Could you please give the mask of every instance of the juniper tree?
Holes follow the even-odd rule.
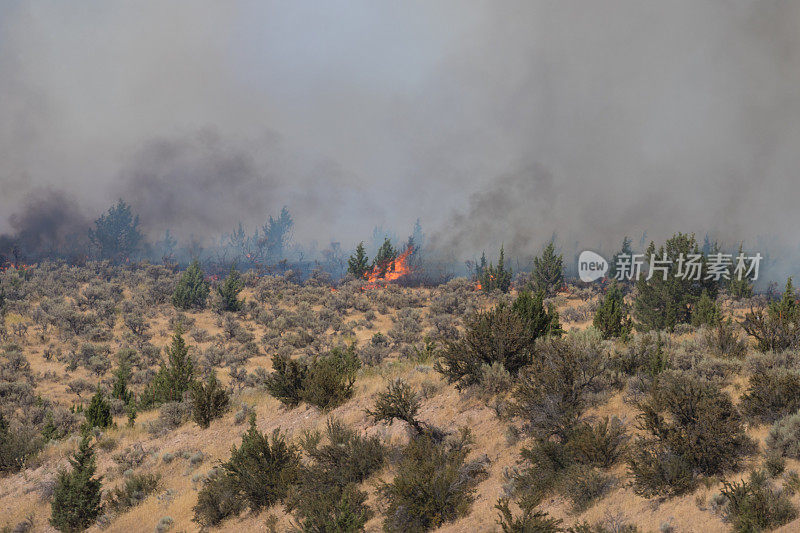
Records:
[[[121,400],[127,405],[133,401],[133,393],[127,388],[131,377],[131,371],[129,363],[123,359],[119,364],[114,376],[114,381],[112,386],[111,397],[117,399]]]
[[[102,390],[98,390],[91,400],[90,404],[84,412],[86,420],[86,425],[90,428],[94,427],[105,428],[110,427],[113,423],[113,418],[111,414],[110,406],[106,400]]]
[[[637,323],[636,327],[641,330],[666,329],[672,330],[677,324],[690,322],[692,308],[702,295],[703,290],[707,291],[709,298],[716,299],[720,282],[706,277],[708,259],[701,255],[694,235],[678,233],[666,241],[664,245],[657,249],[652,241],[647,250],[646,255],[647,260],[655,259],[658,263],[651,265],[652,276],[641,276],[636,283],[637,296],[634,302],[634,317]],[[692,254],[700,255],[699,266],[702,274],[698,280],[695,275],[678,275],[688,273],[686,264],[681,265],[680,259],[682,253],[685,260]],[[684,271],[678,271],[680,266]],[[658,270],[652,269],[654,265]]]
[[[563,332],[559,322],[558,314],[553,305],[544,306],[544,293],[540,291],[533,295],[530,291],[521,291],[512,305],[512,309],[523,321],[527,328],[530,342],[534,342],[537,338],[551,335],[560,336]]]
[[[746,278],[742,272],[741,276],[741,280],[739,275],[732,275],[728,285],[728,289],[730,293],[734,298],[741,299],[750,298],[753,293],[753,286]],[[743,244],[740,243],[739,249],[737,257],[743,256]]]
[[[204,385],[198,382],[193,385],[192,392],[193,417],[196,423],[202,428],[208,428],[211,421],[221,416],[227,408],[229,403],[229,395],[226,390],[222,388],[216,376],[215,372],[211,371]]]
[[[188,353],[188,349],[179,327],[174,333],[171,346],[166,349],[167,357],[167,362],[162,364],[157,374],[149,384],[142,395],[142,401],[145,405],[150,406],[168,402],[178,402],[182,401],[184,393],[190,389],[194,382],[194,364]]]
[[[72,533],[82,531],[90,527],[96,520],[102,511],[101,496],[102,478],[94,478],[96,468],[94,452],[87,432],[82,437],[78,450],[69,460],[72,467],[71,471],[61,471],[58,476],[55,487],[51,504],[51,513],[50,524],[59,531]]]
[[[506,269],[504,257],[504,246],[501,245],[497,268],[490,262],[488,267],[485,267],[485,256],[481,258],[484,261],[479,281],[481,288],[484,292],[491,292],[497,290],[506,293],[510,288],[512,276],[512,271],[510,268]]]
[[[95,228],[88,231],[89,241],[97,248],[101,258],[116,261],[122,261],[127,259],[138,250],[144,238],[139,229],[139,215],[134,215],[130,206],[120,199],[116,205],[111,207],[108,211],[95,220]]]
[[[174,306],[180,309],[190,309],[194,308],[201,309],[205,307],[207,297],[210,291],[208,283],[204,280],[204,274],[200,267],[199,261],[195,259],[183,274],[173,294],[172,301]]]
[[[791,276],[787,281],[783,296],[778,300],[771,303],[767,308],[766,313],[761,310],[752,310],[746,314],[742,325],[746,332],[756,338],[758,342],[758,350],[763,351],[780,351],[800,346],[800,306],[797,302]]]
[[[393,247],[389,238],[385,238],[384,242],[378,250],[373,261],[373,268],[378,268],[379,276],[382,277],[386,274],[392,263],[397,258],[397,252],[394,247]]]
[[[628,314],[629,310],[618,282],[614,280],[605,295],[594,317],[593,322],[594,327],[600,331],[604,339],[608,339],[618,337],[626,338],[631,328],[631,321]]]
[[[369,270],[369,264],[363,241],[356,246],[355,254],[350,257],[348,261],[348,273],[352,274],[356,278],[361,280]]]
[[[542,291],[548,297],[553,296],[563,283],[563,258],[561,254],[557,254],[555,248],[554,240],[551,240],[544,249],[541,257],[535,257],[533,261],[534,265],[531,275],[531,283],[535,291]]]
[[[237,312],[241,310],[243,302],[237,298],[243,287],[241,276],[235,265],[232,265],[229,274],[224,281],[218,288],[218,292],[222,300],[221,307],[223,311]]]
[[[692,326],[698,327],[702,325],[716,325],[720,319],[721,312],[715,301],[710,298],[707,290],[704,289],[700,298],[694,306],[692,310],[691,319]]]
[[[622,256],[632,257],[631,239],[627,236],[625,236],[622,243],[621,248],[617,253],[615,253],[609,266],[609,277],[616,278],[618,273],[617,268],[617,264]]]

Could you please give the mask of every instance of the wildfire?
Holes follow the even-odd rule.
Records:
[[[409,257],[414,253],[414,248],[409,246],[406,250],[383,268],[382,265],[375,265],[371,271],[365,273],[364,277],[368,283],[364,288],[371,289],[376,288],[379,283],[383,283],[395,281],[407,275],[411,272],[411,268],[409,264]]]

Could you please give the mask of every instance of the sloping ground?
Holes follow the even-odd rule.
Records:
[[[145,427],[158,417],[156,411],[141,413],[131,429],[123,416],[116,417],[117,427],[106,431],[97,448],[98,473],[103,475],[104,489],[119,485],[123,479],[122,469],[112,456],[139,444],[145,455],[139,470],[158,473],[162,476],[160,491],[126,513],[104,521],[90,529],[109,531],[153,531],[164,516],[173,519],[172,531],[199,531],[192,512],[204,474],[229,456],[231,446],[239,443],[247,423],[236,423],[236,413],[243,403],[253,407],[259,430],[270,432],[277,427],[296,438],[309,429],[322,429],[330,415],[370,435],[379,434],[390,446],[405,443],[408,437],[403,424],[397,422],[390,426],[373,423],[364,411],[373,405],[375,394],[399,376],[424,394],[420,419],[451,431],[463,426],[470,428],[475,442],[472,457],[488,456],[488,478],[479,484],[470,515],[439,529],[446,532],[498,531],[496,502],[504,493],[505,473],[517,464],[524,441],[519,441],[509,429],[509,421],[498,418],[491,402],[471,391],[459,392],[428,365],[401,358],[395,351],[379,365],[361,368],[352,400],[326,414],[305,405],[288,410],[262,390],[247,387],[233,393],[230,411],[204,431],[191,421],[161,436],[151,435]],[[569,504],[561,497],[548,498],[541,508],[570,525],[580,521],[635,524],[643,531],[658,531],[666,523],[677,531],[730,531],[720,514],[712,510],[711,497],[720,491],[720,481],[703,485],[690,495],[664,500],[640,498],[633,491],[624,465],[617,465],[611,472],[619,479],[614,489],[582,514],[571,514]],[[42,495],[77,446],[75,437],[49,444],[25,471],[0,479],[0,525],[12,526],[33,515],[34,531],[49,531],[50,505]],[[67,390],[64,364],[43,358],[44,350],[56,339],[51,334],[45,343],[31,335],[19,340],[37,378],[35,392],[67,406],[80,399]],[[293,524],[278,506],[254,516],[249,514],[224,522],[219,531],[284,531]],[[632,432],[637,410],[618,392],[593,408],[592,414],[620,416]],[[375,332],[389,333],[395,314],[391,307],[378,312],[370,329],[359,325],[351,332],[340,337],[366,344]],[[379,512],[367,525],[368,532],[381,530],[381,503],[375,494],[378,482],[392,479],[393,464],[362,485],[369,494],[368,504]],[[169,341],[168,319],[175,313],[169,305],[162,305],[149,321],[153,344],[164,347]],[[209,310],[189,314],[212,337],[222,332],[217,316]],[[425,333],[432,330],[428,313],[434,291],[416,288]],[[244,367],[250,372],[259,367],[270,370],[270,359],[261,347],[259,355],[249,359]],[[562,316],[576,315],[567,311],[586,305],[585,299],[558,297]],[[246,318],[240,321],[260,339],[267,329]],[[727,390],[737,399],[747,380],[735,378]],[[69,373],[69,379],[98,380],[81,367]],[[749,433],[763,447],[767,427],[751,427]],[[212,344],[210,340],[200,343],[187,339],[195,356]],[[343,316],[344,321],[361,320],[365,313],[350,308]],[[576,316],[579,321],[567,322],[567,329],[586,327],[587,319]],[[472,306],[487,307],[492,301],[476,294]],[[115,339],[111,344],[120,345],[123,329],[119,321],[115,327]],[[780,531],[800,531],[800,519],[784,526]],[[788,460],[787,469],[800,469],[800,464]],[[69,339],[56,342],[65,350],[69,349]],[[755,456],[745,467],[760,463],[761,458]],[[228,372],[219,370],[220,378],[227,382]],[[246,298],[255,299],[253,291],[247,291]],[[282,307],[292,308],[291,297]],[[800,494],[791,499],[800,506]],[[382,306],[370,295],[377,310]],[[325,333],[335,339],[336,333],[330,330]],[[14,320],[26,319],[22,312]],[[325,303],[314,307],[318,312]]]

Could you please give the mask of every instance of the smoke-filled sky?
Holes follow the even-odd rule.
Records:
[[[0,3],[0,231],[21,231],[29,209],[63,202],[58,211],[91,221],[120,196],[134,206],[153,239],[170,227],[175,234],[215,237],[243,221],[252,228],[287,204],[295,219],[295,239],[350,244],[369,237],[375,225],[407,235],[417,217],[436,246],[464,257],[502,240],[514,255],[536,252],[555,231],[561,242],[613,247],[626,235],[662,238],[676,231],[712,232],[725,242],[757,238],[798,250],[800,143],[800,4],[788,1],[451,1],[203,2],[11,1]]]

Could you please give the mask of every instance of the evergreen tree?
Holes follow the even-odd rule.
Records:
[[[615,279],[612,283],[594,317],[593,324],[601,333],[604,339],[608,339],[616,337],[626,338],[631,328],[631,321],[628,315],[628,307],[625,303],[622,291],[618,282]]]
[[[260,244],[265,249],[268,261],[277,261],[283,258],[286,246],[288,245],[291,237],[291,229],[293,226],[293,220],[286,206],[284,206],[281,211],[280,215],[276,218],[270,216],[267,222],[263,227],[263,237]]]
[[[209,374],[205,384],[195,383],[192,389],[193,411],[193,417],[196,423],[202,428],[208,428],[211,421],[221,416],[227,408],[229,403],[229,396],[226,390],[222,388],[214,371]]]
[[[103,391],[99,389],[92,398],[89,406],[85,411],[86,424],[89,428],[94,427],[105,428],[110,427],[113,423],[110,406],[106,400]]]
[[[531,276],[531,281],[533,288],[536,292],[543,291],[546,297],[552,297],[563,283],[563,258],[561,254],[557,254],[555,248],[554,242],[552,239],[545,248],[541,257],[534,257],[534,266]]]
[[[130,206],[120,199],[116,205],[112,207],[95,221],[95,228],[89,230],[88,235],[91,242],[98,250],[101,258],[119,262],[129,259],[140,247],[144,237],[139,230],[139,215],[134,215]]]
[[[72,467],[72,472],[60,471],[54,491],[51,506],[51,513],[50,524],[59,531],[72,533],[82,531],[90,527],[96,520],[102,511],[101,496],[102,478],[94,478],[96,469],[94,453],[88,433],[84,433],[78,450],[69,461]]]
[[[384,242],[378,250],[373,262],[373,268],[378,267],[379,277],[384,277],[397,256],[397,252],[392,245],[389,238],[385,238]]]
[[[738,275],[732,275],[728,287],[730,293],[734,298],[741,299],[751,298],[753,291],[753,286],[746,278],[742,272],[742,279],[738,279]],[[743,255],[743,244],[740,243],[738,255]]]
[[[510,268],[506,270],[504,259],[504,246],[501,245],[497,268],[490,262],[488,267],[482,268],[482,272],[479,278],[480,287],[485,292],[491,292],[497,290],[506,293],[510,288],[512,276],[512,272]],[[481,258],[485,266],[485,256]]]
[[[715,301],[710,298],[707,290],[704,289],[699,300],[697,302],[692,309],[691,322],[693,326],[698,327],[702,325],[716,325],[721,318],[721,312]]]
[[[540,291],[534,295],[529,291],[525,290],[520,293],[512,305],[512,310],[517,313],[524,322],[529,333],[529,339],[532,344],[537,338],[551,335],[556,336],[560,336],[563,332],[560,326],[558,314],[553,305],[544,308],[544,293]]]
[[[131,371],[129,363],[125,360],[121,360],[119,364],[114,376],[114,381],[112,387],[111,397],[121,400],[127,405],[131,403],[133,399],[133,393],[127,388],[131,377]]]
[[[617,265],[620,257],[623,256],[632,256],[631,240],[629,237],[625,236],[622,243],[620,251],[614,254],[614,255],[609,266],[609,278],[616,278],[617,274]]]
[[[348,261],[348,273],[352,274],[355,278],[359,279],[363,278],[370,269],[363,241],[356,246],[355,254],[350,257]]]
[[[142,394],[142,404],[149,406],[169,402],[178,402],[182,401],[184,393],[188,391],[194,382],[194,369],[193,362],[188,353],[188,347],[183,338],[179,327],[174,333],[171,347],[167,349],[167,363],[161,365],[159,371]]]
[[[235,265],[232,265],[229,274],[224,281],[218,288],[222,301],[222,311],[238,312],[242,309],[243,302],[237,298],[243,287],[241,276]]]
[[[205,307],[207,297],[210,291],[208,283],[204,280],[204,274],[200,267],[199,261],[195,259],[183,274],[173,294],[172,302],[175,307],[182,309],[189,309],[194,308],[201,309]]]
[[[634,317],[637,322],[637,328],[642,330],[665,329],[672,330],[678,323],[689,323],[691,316],[691,310],[705,289],[712,300],[717,298],[719,282],[705,278],[707,260],[706,256],[701,256],[701,280],[696,280],[689,276],[678,276],[679,258],[682,253],[685,259],[691,254],[700,254],[694,235],[678,233],[657,250],[651,241],[646,253],[647,261],[655,256],[656,261],[663,262],[666,258],[666,262],[655,265],[665,270],[655,270],[649,281],[646,275],[642,275],[636,283],[637,295],[634,305]]]

